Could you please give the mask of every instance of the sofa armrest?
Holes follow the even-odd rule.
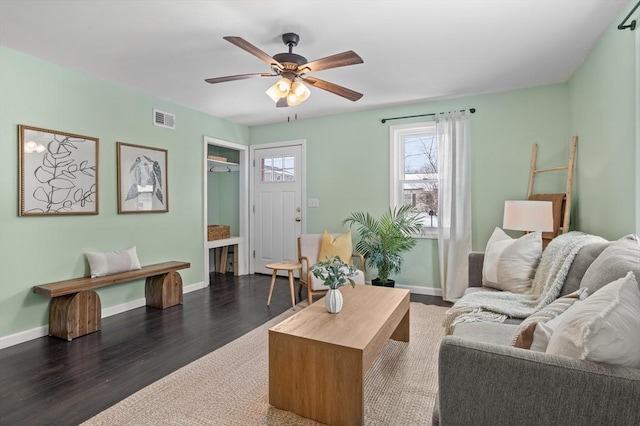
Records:
[[[442,342],[439,355],[439,419],[442,426],[477,424],[504,425],[636,425],[640,415],[640,370],[583,361],[510,347],[472,341],[448,335]]]
[[[468,271],[469,287],[482,287],[482,274],[484,258],[484,252],[470,252],[468,258]]]

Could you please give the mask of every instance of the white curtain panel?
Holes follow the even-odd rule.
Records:
[[[439,256],[440,278],[443,300],[454,301],[463,296],[465,290],[468,286],[468,256],[472,246],[470,167],[470,120],[468,112],[438,113],[436,117],[438,148],[438,172],[439,176],[438,211],[438,250]]]

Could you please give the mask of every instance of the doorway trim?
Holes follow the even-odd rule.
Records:
[[[248,272],[249,246],[248,242],[250,229],[249,222],[249,146],[227,141],[220,139],[207,136],[204,136],[203,153],[203,227],[202,235],[203,237],[204,271],[204,282],[208,287],[209,279],[209,250],[207,238],[208,214],[208,166],[207,161],[208,149],[209,145],[222,147],[239,151],[239,236],[240,240],[238,243],[238,275],[246,275]]]
[[[249,273],[255,273],[255,264],[253,255],[255,248],[255,226],[252,225],[255,223],[255,187],[254,183],[255,175],[255,150],[260,149],[279,148],[293,146],[301,146],[301,164],[302,168],[301,179],[301,208],[302,226],[301,232],[306,234],[307,211],[306,188],[306,140],[303,139],[287,141],[258,144],[249,146],[250,155],[249,180],[250,203],[247,210],[250,215],[250,220],[249,251]]]

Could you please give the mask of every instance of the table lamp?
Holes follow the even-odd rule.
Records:
[[[512,201],[505,201],[503,224],[503,229],[532,232],[535,231],[550,232],[554,230],[553,223],[552,201],[528,201],[514,200]]]

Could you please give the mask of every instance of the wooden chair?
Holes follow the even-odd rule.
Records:
[[[299,262],[302,266],[299,281],[300,285],[298,293],[299,300],[301,297],[301,289],[304,285],[307,289],[309,306],[313,303],[313,296],[326,293],[328,288],[323,285],[322,281],[315,277],[310,270],[310,267],[317,262],[320,250],[321,234],[303,234],[298,239],[298,254]],[[351,258],[355,260],[354,265],[358,269],[357,275],[353,278],[356,284],[365,284],[365,274],[366,268],[364,259],[362,254],[354,253]],[[334,234],[335,237],[340,234]]]

